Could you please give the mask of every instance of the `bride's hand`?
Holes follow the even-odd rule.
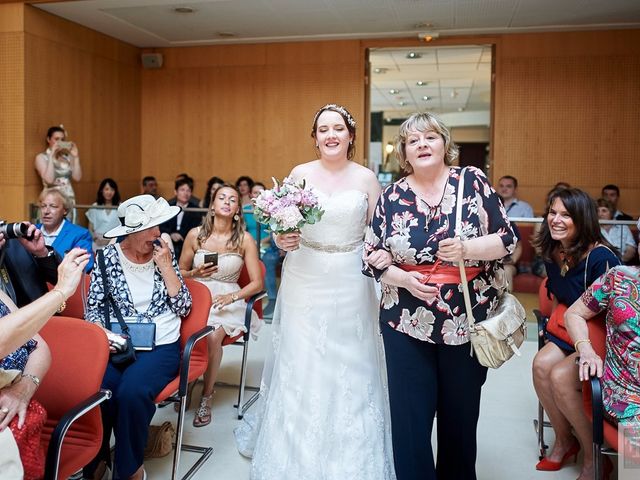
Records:
[[[425,276],[419,272],[414,271],[406,272],[406,273],[402,287],[407,290],[415,297],[426,302],[435,298],[439,292],[439,288],[435,286],[427,285],[423,283]]]
[[[379,270],[383,270],[389,267],[392,263],[392,257],[391,253],[385,250],[379,249],[375,250],[368,255],[365,260],[371,266]]]
[[[277,247],[283,250],[288,252],[296,250],[299,248],[300,238],[300,233],[294,232],[295,233],[278,234],[274,235],[275,242]]]

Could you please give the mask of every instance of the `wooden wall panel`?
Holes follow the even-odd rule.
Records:
[[[538,214],[543,210],[546,192],[557,182],[562,180],[584,189],[597,198],[603,185],[613,182],[621,188],[621,209],[637,216],[640,212],[640,162],[638,156],[640,149],[640,87],[640,30],[623,31],[537,34],[503,36],[497,50],[492,158],[494,182],[503,174],[516,175],[520,184],[520,197],[530,202]]]
[[[266,183],[271,176],[282,177],[296,164],[314,158],[313,144],[310,137],[311,123],[316,110],[325,103],[334,102],[342,103],[353,112],[360,124],[364,125],[363,63],[360,59],[358,42],[323,42],[319,43],[276,44],[224,47],[201,47],[157,50],[164,54],[165,64],[162,69],[142,71],[142,175],[152,174],[157,177],[163,194],[170,195],[175,174],[186,171],[196,179],[195,195],[202,196],[208,178],[215,174],[232,183],[238,176],[247,174]],[[362,152],[362,137],[357,140],[357,151]]]
[[[138,49],[88,29],[28,6],[25,11],[25,140],[25,190],[28,198],[35,200],[43,187],[33,164],[35,156],[45,148],[44,142],[47,128],[53,125],[63,124],[68,131],[70,140],[75,141],[79,146],[83,176],[82,180],[74,183],[78,204],[94,202],[98,183],[105,177],[112,177],[117,181],[124,197],[138,193],[140,174],[140,68],[138,64]]]

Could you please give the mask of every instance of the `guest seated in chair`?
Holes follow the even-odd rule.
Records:
[[[180,211],[180,207],[170,205],[162,198],[155,199],[149,195],[139,195],[122,203],[117,210],[122,224],[106,233],[105,238],[126,236],[122,242],[106,246],[98,257],[98,264],[92,273],[87,305],[86,319],[105,327],[107,314],[112,325],[118,323],[116,310],[130,322],[155,324],[155,345],[151,351],[135,351],[136,360],[129,364],[114,363],[117,358],[112,355],[103,380],[103,388],[113,391],[113,397],[102,405],[104,436],[101,452],[85,470],[85,477],[102,478],[106,465],[110,463],[110,440],[112,429],[115,437],[114,475],[121,479],[141,479],[146,477],[143,466],[143,454],[147,440],[148,428],[155,412],[154,397],[177,375],[180,359],[180,346],[179,341],[181,318],[189,313],[192,301],[171,251],[160,237],[159,225],[176,216]],[[108,331],[114,354],[121,337]]]
[[[618,266],[611,269],[596,280],[587,290],[568,310],[565,316],[566,325],[580,357],[579,366],[579,380],[584,381],[595,375],[602,378],[602,389],[605,412],[614,422],[631,429],[630,439],[636,448],[640,447],[640,266]],[[604,360],[598,356],[592,347],[586,322],[599,313],[606,310],[606,356]]]
[[[0,433],[0,477],[5,478],[41,478],[44,472],[44,451],[39,448],[39,435],[46,419],[46,413],[40,404],[32,399],[42,379],[49,369],[51,358],[47,345],[37,333],[50,317],[64,305],[64,301],[73,294],[81,278],[83,269],[89,260],[89,254],[80,249],[73,249],[58,268],[58,282],[55,288],[29,305],[18,309],[10,297],[0,288]],[[16,452],[16,443],[20,458],[11,458],[11,452]],[[0,248],[5,241],[1,238]]]
[[[611,244],[619,250],[623,262],[627,263],[633,260],[636,255],[636,242],[630,229],[627,225],[615,224],[601,224],[601,230],[603,237],[607,239]],[[614,205],[604,198],[597,199],[598,211],[599,220],[613,220],[616,211]]]
[[[611,267],[619,265],[620,261],[600,232],[595,202],[583,191],[571,188],[553,190],[550,194],[541,230],[537,233],[534,244],[544,260],[548,278],[547,288],[559,304],[571,305],[579,298],[591,283]],[[592,479],[592,441],[591,426],[582,409],[581,386],[578,381],[575,349],[562,321],[557,322],[560,310],[556,306],[547,326],[546,335],[548,342],[536,355],[533,361],[533,381],[539,399],[550,420],[555,433],[555,442],[551,452],[536,465],[536,470],[551,471],[559,470],[568,460],[576,458],[581,446],[584,450],[584,462],[579,480]]]
[[[41,215],[41,223],[37,224],[37,228],[41,230],[45,240],[45,244],[52,247],[60,256],[64,256],[66,252],[75,247],[80,247],[91,253],[92,249],[92,236],[88,229],[72,223],[65,218],[73,205],[70,199],[59,189],[54,187],[45,189],[41,193],[39,198]],[[93,266],[93,258],[92,256],[86,267],[87,274]]]
[[[245,300],[263,289],[262,275],[256,242],[246,231],[241,209],[239,191],[231,186],[222,186],[213,192],[211,206],[200,227],[192,229],[187,236],[180,260],[180,270],[185,277],[192,277],[206,285],[211,292],[213,304],[210,312],[208,324],[217,329],[207,337],[209,357],[208,367],[204,375],[204,385],[199,407],[192,424],[198,428],[207,425],[212,421],[211,408],[214,386],[222,355],[222,342],[226,335],[234,337],[247,331],[244,322],[246,306]],[[246,265],[251,282],[241,289],[237,282],[242,269]],[[252,312],[251,332],[255,333],[260,325],[257,314]]]

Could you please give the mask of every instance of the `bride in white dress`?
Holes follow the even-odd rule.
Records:
[[[321,159],[294,167],[291,175],[296,181],[304,179],[314,188],[325,212],[320,222],[302,227],[302,232],[277,236],[276,241],[279,247],[289,252],[284,263],[282,279],[274,314],[273,353],[266,363],[261,388],[261,399],[236,432],[240,452],[248,456],[253,455],[251,474],[252,480],[358,480],[385,480],[394,478],[385,369],[378,324],[378,305],[373,280],[362,274],[362,250],[365,228],[380,193],[380,187],[372,171],[348,160],[354,155],[355,121],[343,107],[328,104],[315,115],[312,133]]]

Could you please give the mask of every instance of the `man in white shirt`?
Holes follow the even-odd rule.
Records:
[[[516,196],[516,192],[518,184],[517,179],[509,174],[500,178],[498,184],[497,191],[503,202],[509,217],[530,218],[534,217],[532,208],[528,203],[518,199]]]

